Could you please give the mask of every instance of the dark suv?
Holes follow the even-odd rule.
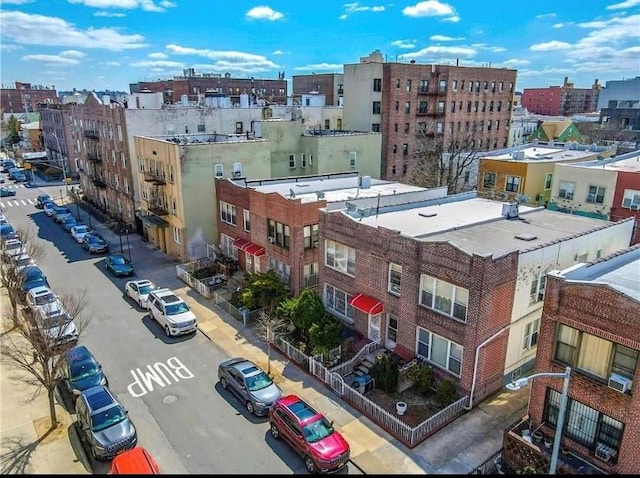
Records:
[[[137,443],[137,434],[135,426],[128,416],[128,412],[107,387],[99,385],[84,390],[78,398],[76,404],[77,423],[80,429],[79,433],[88,443],[93,457],[99,460],[107,460],[112,458],[119,452],[135,447]]]
[[[323,472],[334,472],[344,467],[350,459],[350,448],[347,442],[325,417],[300,398],[294,395],[288,395],[278,400],[269,410],[270,431],[273,437],[277,439],[282,438],[289,443],[298,454],[302,456],[306,467],[310,473]]]
[[[87,389],[99,385],[108,386],[108,381],[102,370],[102,367],[87,348],[83,345],[79,345],[69,350],[68,350],[61,365],[61,381],[64,385],[66,390],[71,394],[77,396]]]

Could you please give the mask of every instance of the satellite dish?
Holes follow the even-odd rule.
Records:
[[[291,198],[295,198],[296,196],[296,195],[293,189],[290,189],[290,196]]]
[[[325,193],[320,191],[317,191],[316,194],[318,199],[324,199],[325,197]]]
[[[347,201],[345,204],[346,207],[348,212],[354,212],[357,210],[357,206],[354,204]]]
[[[529,197],[523,194],[518,194],[515,199],[517,203],[521,204],[525,204],[529,202]]]

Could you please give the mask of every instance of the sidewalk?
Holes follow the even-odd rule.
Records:
[[[501,392],[473,409],[414,448],[409,449],[358,411],[321,383],[272,349],[271,369],[276,381],[286,394],[296,394],[320,410],[334,422],[351,446],[351,462],[365,474],[468,474],[501,448],[504,429],[526,414],[529,395],[529,386],[516,393]],[[62,426],[44,438],[49,423],[48,401],[45,393],[36,387],[17,386],[9,377],[12,371],[3,365],[0,369],[1,415],[0,431],[1,473],[61,473],[84,474],[92,472],[77,458],[85,455],[74,450],[76,444],[70,415],[58,405],[58,418]],[[244,356],[266,369],[267,365],[266,347],[251,328],[246,328],[176,278],[171,261],[162,260],[163,268],[159,273],[177,286],[176,290],[188,303],[198,318],[200,331],[231,356]],[[92,218],[94,226],[112,245],[118,242],[118,235]],[[150,246],[133,233],[130,244],[132,250]],[[2,317],[6,317],[5,301],[6,295],[3,290]]]

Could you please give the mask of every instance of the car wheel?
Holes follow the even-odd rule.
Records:
[[[140,308],[144,308],[142,304],[142,303],[141,299],[138,299],[138,306],[139,304]]]
[[[223,377],[220,378],[220,383],[222,388],[227,389],[228,385],[228,384],[225,378]]]
[[[271,434],[274,439],[280,439],[280,435],[279,430],[276,425],[272,423],[270,428]]]
[[[304,460],[305,464],[305,466],[307,469],[309,473],[315,473],[316,469],[316,468],[315,464],[313,460],[310,456],[306,456]]]
[[[171,334],[170,329],[168,325],[165,325],[165,332],[168,337],[171,337]]]
[[[253,415],[255,412],[254,406],[253,405],[251,401],[247,401],[246,404],[246,408],[249,413]]]

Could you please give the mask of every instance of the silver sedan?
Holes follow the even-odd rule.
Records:
[[[139,306],[145,309],[148,309],[147,302],[149,293],[153,290],[158,289],[158,286],[153,283],[152,281],[144,279],[135,280],[127,281],[124,287],[124,292],[126,296],[138,303]]]

